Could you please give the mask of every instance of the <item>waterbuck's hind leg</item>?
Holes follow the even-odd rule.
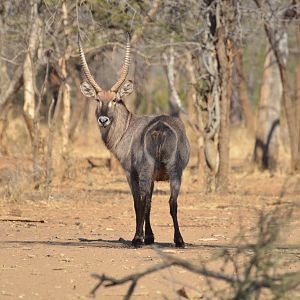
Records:
[[[170,183],[171,195],[169,200],[170,212],[171,215],[173,220],[174,230],[174,242],[177,248],[178,247],[184,248],[185,244],[184,241],[180,232],[179,226],[177,218],[177,199],[179,194],[181,183],[181,176],[178,176],[178,173],[176,177],[171,177],[170,179]]]
[[[145,239],[144,241],[146,245],[150,245],[154,243],[154,235],[151,226],[150,220],[151,204],[153,190],[154,186],[154,182],[152,181],[150,193],[150,201],[148,202],[146,202],[145,219]]]
[[[152,186],[153,180],[152,180],[154,165],[146,163],[144,163],[141,171],[140,169],[138,184],[139,182],[139,196],[136,202],[136,232],[134,237],[132,241],[133,246],[138,247],[142,245],[144,237],[143,230],[146,214],[146,209],[149,213],[149,219],[150,217],[150,210],[151,202]],[[147,229],[150,233],[149,227],[150,223],[147,224]]]

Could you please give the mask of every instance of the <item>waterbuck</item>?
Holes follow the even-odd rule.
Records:
[[[107,148],[114,154],[121,164],[125,172],[133,195],[136,220],[136,231],[132,243],[136,248],[144,242],[147,245],[154,243],[154,236],[150,222],[151,199],[154,185],[154,181],[170,181],[171,196],[169,200],[170,210],[174,226],[174,241],[177,247],[184,247],[184,242],[180,232],[177,217],[177,199],[180,189],[182,173],[188,162],[190,149],[184,126],[179,118],[164,115],[154,116],[137,116],[130,112],[123,101],[124,97],[130,94],[134,90],[131,80],[124,84],[129,70],[130,60],[130,41],[128,37],[124,62],[120,71],[120,75],[117,81],[110,90],[103,90],[95,81],[88,67],[79,37],[78,40],[81,65],[87,81],[81,84],[81,91],[87,97],[92,97],[97,101],[96,116],[102,139]],[[145,237],[143,230],[145,222]]]

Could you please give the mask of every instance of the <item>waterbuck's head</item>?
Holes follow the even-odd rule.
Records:
[[[79,37],[78,40],[79,51],[80,53],[81,65],[87,81],[81,84],[81,92],[87,97],[94,98],[97,102],[96,117],[101,131],[102,130],[107,130],[112,125],[114,121],[122,112],[127,111],[127,109],[123,101],[124,97],[132,93],[133,89],[133,84],[130,80],[123,85],[129,70],[130,60],[130,41],[128,36],[126,48],[126,52],[125,56],[124,63],[119,73],[120,75],[116,83],[108,90],[103,90],[96,82],[91,74],[87,64],[82,45]]]

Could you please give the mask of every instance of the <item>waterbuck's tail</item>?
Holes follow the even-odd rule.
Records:
[[[157,121],[151,126],[149,128],[146,133],[145,138],[146,139],[145,144],[147,152],[158,164],[163,164],[171,160],[170,158],[174,157],[176,152],[177,146],[177,136],[175,131],[168,123],[161,121]]]

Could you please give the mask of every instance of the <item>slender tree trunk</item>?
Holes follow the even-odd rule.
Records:
[[[296,139],[298,138],[296,116],[295,111],[295,107],[291,97],[289,81],[287,73],[285,57],[280,50],[276,37],[276,31],[267,23],[265,23],[264,26],[267,37],[275,56],[277,64],[278,64],[283,91],[282,90],[284,108],[287,120],[289,134],[291,154],[291,170],[298,172],[300,171],[300,161],[297,160],[299,150],[298,147],[299,141]],[[262,8],[265,3],[260,0],[254,0],[258,8]]]
[[[8,106],[5,106],[4,110],[0,116],[0,154],[6,155],[8,154],[8,150],[7,145],[4,141],[5,133],[8,126],[8,121],[9,123],[8,117],[8,113],[11,107],[11,105],[6,105]]]
[[[24,116],[28,130],[31,140],[32,145],[33,167],[33,177],[35,185],[35,189],[39,187],[41,177],[40,158],[40,145],[39,112],[39,103],[36,110],[36,93],[35,89],[36,71],[36,59],[42,28],[42,22],[38,14],[38,0],[31,0],[31,27],[27,51],[25,57],[23,68],[24,94],[24,103],[23,108]]]
[[[8,112],[11,107],[6,103],[12,95],[14,93],[18,90],[21,82],[23,68],[20,66],[15,73],[12,81],[11,82],[8,73],[6,61],[1,58],[6,56],[5,49],[6,41],[5,36],[7,28],[6,21],[7,16],[7,12],[9,8],[9,1],[2,1],[0,4],[0,57],[1,55],[0,64],[0,154],[8,154],[8,150],[7,146],[4,141],[5,133],[8,126]]]
[[[4,1],[0,3],[0,53],[1,57],[5,57],[5,46],[4,48],[5,42],[6,22],[6,16],[7,8],[8,4],[7,1]],[[2,96],[9,82],[9,78],[7,68],[6,62],[1,58],[0,61],[0,96]]]
[[[229,158],[230,125],[229,115],[230,111],[230,104],[232,85],[232,45],[230,40],[225,41],[225,25],[221,25],[217,30],[218,41],[217,44],[217,52],[219,64],[221,75],[221,107],[220,124],[219,143],[218,145],[220,161],[217,175],[216,186],[217,191],[222,192],[228,192]]]
[[[48,128],[47,147],[47,151],[45,171],[46,178],[45,182],[47,191],[49,192],[50,187],[53,177],[53,144],[55,135],[55,131],[56,123],[58,117],[62,99],[63,87],[60,87],[58,93],[56,101],[55,100],[54,98],[53,98],[49,108],[48,115]]]
[[[169,56],[165,53],[164,52],[163,57],[165,64],[165,71],[167,76],[169,95],[169,102],[168,100],[169,106],[169,111],[171,116],[175,116],[179,117],[180,113],[180,111],[183,111],[181,100],[177,92],[175,85],[175,78],[174,57],[174,48],[170,46]]]
[[[248,95],[248,89],[246,80],[244,75],[243,60],[243,56],[242,49],[237,49],[235,57],[236,68],[238,75],[238,86],[239,98],[242,108],[246,127],[248,131],[251,136],[254,136],[255,132],[254,117],[252,109],[250,103]],[[241,47],[240,45],[237,47]]]
[[[142,58],[136,57],[134,61],[135,70],[134,73],[134,77],[136,93],[136,97],[134,103],[134,110],[137,111],[141,108],[141,101],[147,99],[148,95],[146,95],[147,92],[144,87],[145,85],[145,78],[147,78],[149,69],[145,64],[145,62]],[[153,22],[155,18],[159,8],[160,0],[152,0],[152,5],[144,19],[141,26],[135,30],[131,39],[131,46],[136,48],[142,38],[145,31]],[[146,111],[152,110],[151,103],[147,102],[146,107]]]
[[[279,129],[280,112],[282,95],[282,86],[279,69],[272,49],[268,45],[266,52],[262,82],[260,100],[258,115],[256,138],[254,153],[254,162],[262,169],[276,170],[278,161],[279,141],[280,138]],[[286,35],[284,34],[280,37],[278,37],[278,42],[282,45],[286,45]],[[282,49],[282,54],[285,49]]]
[[[24,95],[24,102],[23,109],[26,122],[32,142],[34,137],[34,127],[33,123],[35,115],[35,89],[34,76],[35,74],[34,69],[33,62],[35,58],[39,44],[39,36],[41,32],[41,21],[38,15],[38,1],[31,0],[31,18],[32,22],[31,27],[29,39],[28,46],[23,66]]]
[[[63,26],[65,38],[65,45],[64,54],[62,58],[60,59],[59,64],[63,78],[64,78],[63,87],[62,99],[64,111],[63,109],[63,121],[62,136],[63,156],[66,160],[68,157],[69,133],[70,128],[71,110],[71,106],[70,87],[67,81],[68,76],[67,67],[67,62],[69,58],[70,54],[69,53],[70,49],[69,38],[69,32],[68,25],[69,21],[68,12],[67,1],[63,0],[62,4],[62,8]]]
[[[208,171],[206,174],[206,191],[209,192],[214,191],[216,186],[216,176],[219,166],[219,154],[217,146],[219,133],[220,119],[220,73],[218,70],[218,63],[216,45],[217,38],[216,34],[217,28],[217,12],[220,4],[212,0],[203,1],[207,7],[204,11],[204,19],[206,20],[205,25],[204,42],[206,46],[203,52],[202,60],[204,61],[203,66],[205,66],[207,82],[200,87],[200,94],[198,106],[201,110],[201,116],[203,116],[204,138],[204,149],[205,159]],[[207,109],[203,110],[203,105],[207,107]]]
[[[191,122],[197,124],[198,128],[196,136],[197,138],[197,159],[198,175],[199,183],[202,187],[205,183],[205,168],[206,166],[204,148],[204,127],[201,112],[197,104],[197,95],[196,86],[197,82],[195,69],[193,64],[191,52],[186,51],[186,68],[188,76],[189,84],[189,93],[188,114],[190,119],[191,117]]]
[[[76,89],[76,106],[72,113],[69,132],[69,137],[72,142],[75,138],[76,129],[78,128],[78,124],[82,122],[84,122],[83,117],[85,109],[88,104],[87,100],[83,95],[80,90],[81,79],[80,76],[79,72],[74,67],[71,72],[71,76],[74,83],[75,83]]]
[[[298,63],[296,71],[296,85],[295,83],[296,89],[296,127],[298,144],[296,164],[296,168],[300,170],[300,55],[299,53],[298,56]],[[300,53],[300,24],[296,30],[298,30],[297,31],[298,51]],[[299,10],[300,12],[300,7]]]
[[[3,92],[0,96],[0,111],[1,113],[4,109],[4,108],[12,97],[14,95],[15,95],[20,88],[23,84],[23,65],[20,65],[16,70],[6,90],[3,90]]]

